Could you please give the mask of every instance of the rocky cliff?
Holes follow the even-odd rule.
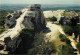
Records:
[[[24,18],[23,22],[22,23],[25,28],[29,28],[34,27],[35,31],[39,31],[39,32],[45,28],[46,26],[46,24],[43,12],[41,9],[41,5],[37,4],[33,4],[35,5],[31,5],[28,7],[28,11]],[[16,24],[16,19],[19,18],[22,13],[20,10],[18,11],[13,12],[15,13],[8,14],[6,19],[5,26],[6,29],[10,28],[14,28]]]
[[[43,11],[41,9],[41,5],[37,4],[32,4],[34,5],[30,5],[28,8],[27,10],[27,8],[17,11],[16,11],[13,13],[8,14],[6,19],[5,26],[5,27],[7,30],[0,35],[0,53],[4,54],[8,54],[9,53],[3,50],[10,49],[12,51],[14,51],[18,46],[22,39],[20,37],[19,39],[20,31],[22,31],[22,29],[27,28],[35,28],[33,29],[37,32],[39,32],[45,28],[46,26],[45,17],[44,19]]]
[[[35,31],[41,32],[39,31],[43,30],[46,26],[46,24],[43,12],[41,9],[41,5],[37,4],[33,5],[30,5],[28,9],[28,11],[25,17],[24,18],[23,24],[26,28],[29,27],[34,27]]]
[[[13,28],[16,24],[16,19],[19,18],[22,13],[19,9],[18,11],[14,11],[13,13],[8,13],[7,18],[6,16],[5,27],[6,29]]]

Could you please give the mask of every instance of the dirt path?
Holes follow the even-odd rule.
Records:
[[[66,35],[60,25],[52,24],[52,22],[47,22],[47,25],[48,29],[46,31],[46,36],[48,40],[49,38],[49,41],[52,41],[58,38],[60,33]],[[70,39],[72,47],[75,49],[77,49],[75,44],[74,40],[68,37],[66,37]],[[77,53],[78,55],[80,54],[78,53]],[[47,40],[46,39],[46,41],[47,41]]]
[[[61,26],[54,24],[51,23],[53,22],[47,22],[47,26],[48,28],[46,32],[47,32],[46,37],[49,38],[50,41],[54,40],[58,37],[60,33],[65,34],[62,29]]]
[[[59,35],[60,33],[66,35],[60,25],[52,24],[52,22],[47,22],[47,27],[50,29],[47,29],[47,33],[46,36],[49,40],[50,41],[54,40],[59,37]],[[77,49],[75,45],[74,40],[68,37],[66,37],[70,39],[71,43],[71,44],[75,50],[76,49]]]

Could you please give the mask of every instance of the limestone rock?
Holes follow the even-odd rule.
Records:
[[[61,17],[59,23],[62,25],[71,25],[75,26],[79,21],[79,17],[77,16],[71,17],[63,16],[65,17]]]
[[[14,13],[9,13],[6,18],[5,25],[5,27],[6,29],[14,27],[16,24],[16,19],[19,18],[22,13],[20,12],[22,11],[14,11]]]
[[[43,12],[41,9],[41,5],[37,4],[32,4],[34,5],[30,5],[28,9],[29,10],[25,9],[22,11],[23,10],[15,11],[13,12],[15,13],[9,13],[7,16],[5,24],[5,28],[7,29],[9,30],[7,30],[0,35],[0,41],[1,43],[0,44],[2,45],[0,46],[2,49],[1,50],[5,52],[4,49],[8,51],[14,52],[14,51],[19,45],[22,40],[23,39],[19,37],[20,33],[20,30],[21,32],[23,28],[34,28],[35,32],[39,32],[45,29],[46,25],[46,22],[44,17]],[[1,44],[2,43],[3,41],[4,45]],[[2,46],[5,46],[3,49]]]
[[[31,4],[33,5],[29,5],[27,14],[25,15],[24,19],[23,23],[22,21],[24,27],[27,28],[31,28],[32,26],[35,30],[35,31],[39,32],[45,28],[46,26],[46,24],[43,12],[41,9],[41,5],[39,4]],[[15,11],[15,12],[8,15],[6,19],[5,26],[6,30],[8,28],[14,28],[16,24],[16,20],[20,17],[21,13],[22,15],[21,11]]]
[[[35,5],[30,5],[28,9],[28,12],[24,18],[26,20],[23,21],[23,25],[26,27],[34,27],[35,31],[39,31],[39,32],[45,28],[46,26],[46,24],[43,12],[41,9],[41,5],[37,4],[33,4]]]

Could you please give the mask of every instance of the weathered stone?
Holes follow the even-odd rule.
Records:
[[[28,28],[34,27],[35,31],[39,32],[45,28],[46,26],[46,24],[43,12],[41,9],[41,5],[39,4],[33,4],[28,7],[28,11],[24,18],[24,21],[22,22],[25,27]],[[6,29],[9,28],[13,28],[16,24],[16,18],[17,20],[22,13],[19,11],[18,12],[16,11],[13,13],[8,15],[5,23],[5,27]]]
[[[62,25],[71,25],[75,26],[79,21],[79,17],[77,16],[71,17],[71,18],[66,16],[65,17],[61,17],[59,23]]]
[[[30,27],[34,27],[35,31],[39,32],[45,28],[46,26],[45,17],[44,19],[43,11],[41,9],[41,5],[37,4],[33,4],[35,5],[30,5],[28,9],[28,12],[24,18],[23,25],[27,28],[28,27],[32,28]]]
[[[6,47],[4,49],[6,49],[8,51],[14,52],[15,49],[18,47],[22,40],[22,38],[19,37],[20,34],[20,32],[23,28],[34,28],[35,32],[39,32],[45,29],[46,26],[46,21],[45,21],[44,15],[43,15],[43,11],[41,10],[41,5],[38,4],[30,5],[27,12],[27,8],[26,11],[22,12],[22,10],[21,11],[16,11],[15,12],[8,15],[6,19],[6,22],[5,22],[5,27],[7,29],[7,28],[10,28],[1,35],[0,36],[3,39],[0,39],[0,40],[2,40],[2,42],[0,41],[1,43],[3,42],[3,43],[5,43],[4,46],[6,45]],[[13,34],[15,32],[15,35]],[[32,9],[34,9],[33,11]],[[19,18],[19,17],[21,17]],[[17,28],[17,27],[19,27]],[[20,28],[18,29],[18,28]],[[16,34],[16,33],[18,33]],[[2,46],[1,47],[2,48]],[[23,14],[22,14],[23,13]],[[22,15],[21,15],[22,14]],[[20,29],[20,30],[19,29]],[[5,35],[6,34],[6,35]],[[2,49],[1,50],[2,50]],[[4,51],[5,52],[5,51]]]
[[[5,24],[5,28],[8,29],[9,28],[13,28],[16,24],[16,19],[19,18],[22,13],[21,11],[17,11],[13,13],[9,13],[6,18]]]

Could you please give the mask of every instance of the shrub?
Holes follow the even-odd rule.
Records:
[[[16,54],[26,54],[27,53],[29,49],[33,47],[32,44],[34,40],[34,32],[33,28],[24,28],[20,33],[19,38],[23,39],[22,40],[19,45],[18,48],[13,52]]]
[[[4,26],[5,22],[5,19],[0,19],[0,26]]]
[[[74,36],[73,40],[77,41],[77,40]]]
[[[59,38],[60,38],[62,42],[66,42],[66,45],[62,45],[62,46],[59,53],[61,53],[58,55],[62,54],[60,55],[73,55],[74,51],[73,53],[73,49],[70,43],[72,43],[70,41],[65,35],[61,34],[60,33]]]
[[[70,41],[65,35],[61,34],[60,33],[59,38],[60,38],[62,42],[66,42],[67,45],[70,45]]]
[[[61,34],[59,36],[61,40],[61,41],[65,42],[66,38],[65,35]]]
[[[53,16],[53,17],[49,19],[52,21],[57,21],[57,18]]]
[[[73,32],[74,32],[76,36],[80,35],[80,24],[77,24],[77,25],[73,27]]]
[[[62,54],[65,55],[73,55],[74,52],[72,47],[70,46],[66,46],[68,45],[64,46],[63,46],[62,50]]]
[[[54,21],[52,22],[57,21],[57,18],[53,16],[54,17],[47,18],[48,21]]]
[[[44,55],[49,55],[56,52],[56,48],[54,42],[48,42],[50,41],[46,42],[45,43],[44,37],[45,37],[43,33],[38,34],[40,33],[36,34],[35,36],[33,45],[35,46],[33,48],[29,50],[28,54],[33,55],[39,55],[37,54]]]
[[[72,47],[67,45],[59,45],[58,48],[59,48],[58,55],[73,55],[74,53],[74,52]]]
[[[63,29],[66,34],[71,35],[72,35],[73,31],[72,27],[68,26],[69,25],[66,25],[62,26]]]
[[[4,32],[6,30],[4,29],[0,29],[0,34]]]
[[[78,42],[78,44],[76,46],[79,51],[80,54],[80,42]]]

